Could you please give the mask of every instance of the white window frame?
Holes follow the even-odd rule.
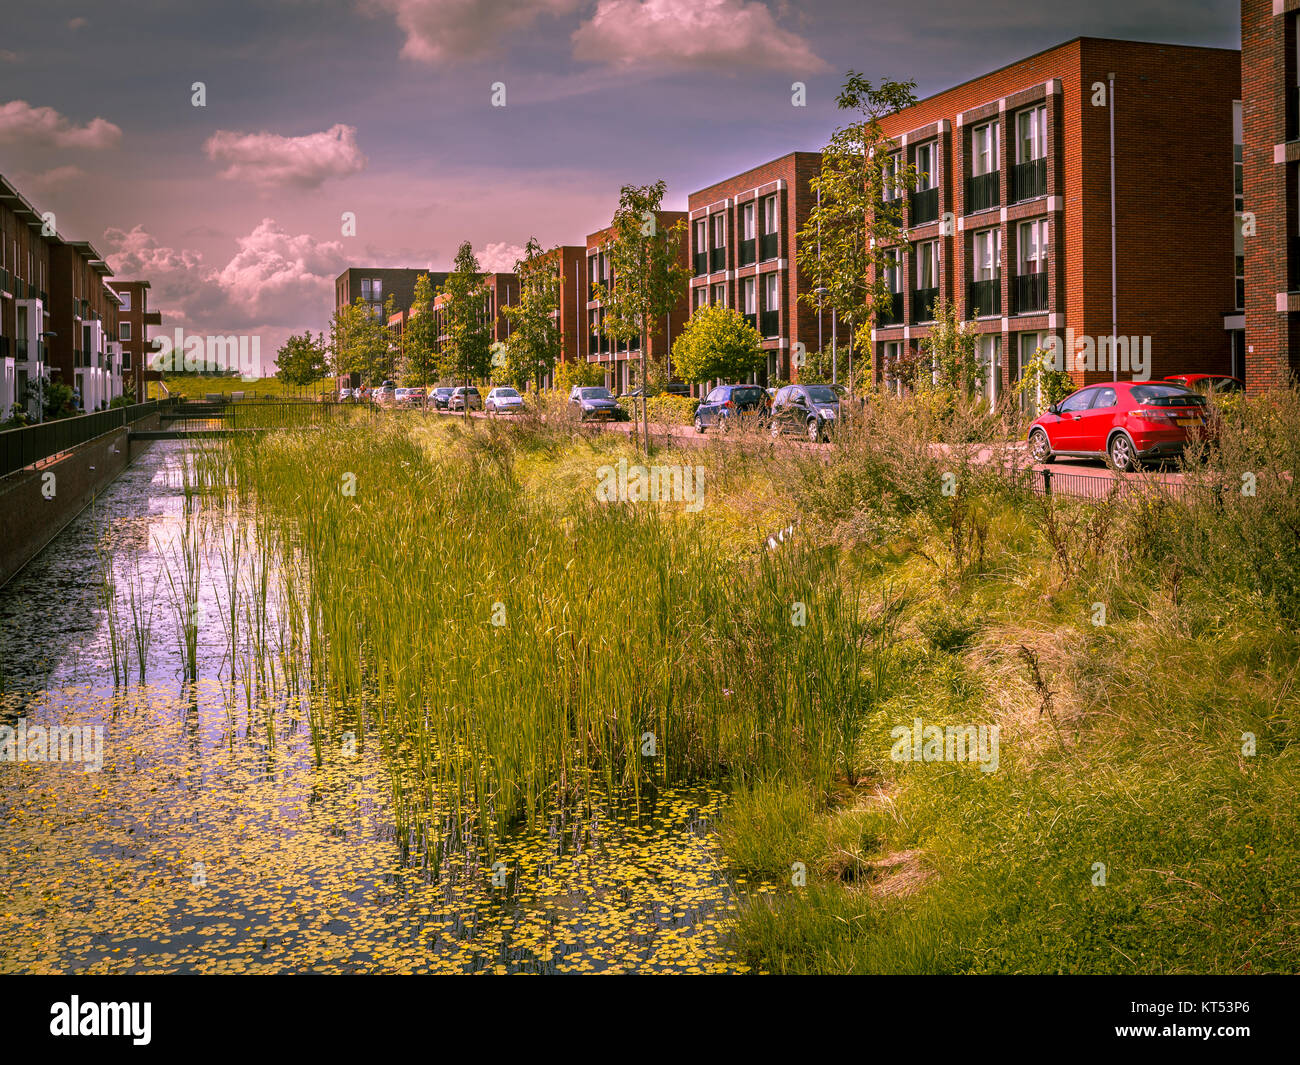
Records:
[[[903,281],[903,268],[902,253],[900,248],[895,248],[884,253],[890,260],[885,267],[885,281],[891,294],[896,295],[902,293]]]
[[[712,288],[711,301],[714,306],[727,307],[727,299],[726,282],[713,284]]]
[[[917,280],[916,290],[920,291],[939,287],[939,240],[934,240],[918,242],[916,260],[917,268],[916,272]],[[930,284],[920,285],[921,280],[925,277],[926,271],[923,267],[927,262],[930,268]]]
[[[756,204],[751,201],[742,205],[741,210],[742,240],[756,240],[756,233],[757,213]]]
[[[1017,163],[1021,164],[1045,158],[1047,153],[1047,128],[1046,124],[1047,108],[1045,102],[1022,110],[1016,114],[1016,141]],[[1026,126],[1025,119],[1029,119],[1028,126],[1029,135],[1028,139],[1030,155],[1026,156],[1026,140],[1024,133]]]
[[[762,231],[765,235],[777,233],[778,223],[777,198],[776,194],[770,194],[763,199],[763,227]]]
[[[993,227],[974,232],[972,240],[972,247],[974,268],[972,280],[979,281],[997,280],[1001,275],[1001,227]]]
[[[713,239],[712,248],[715,250],[726,249],[726,217],[725,212],[716,212],[711,217],[711,235]]]
[[[742,279],[742,313],[748,315],[757,314],[757,289],[756,280],[753,276]]]
[[[778,272],[771,272],[764,275],[764,309],[768,311],[775,311],[780,309],[780,278]]]
[[[124,341],[129,341],[132,339],[131,334],[131,323],[129,322],[120,322],[119,327],[119,340]]]
[[[999,171],[999,123],[995,120],[975,126],[972,132],[972,176],[982,176]],[[987,155],[987,164],[983,159]]]
[[[1021,222],[1018,227],[1017,248],[1017,275],[1021,276],[1032,273],[1037,273],[1046,269],[1047,254],[1050,237],[1049,222],[1045,217]],[[1032,234],[1034,240],[1027,242],[1025,238],[1026,233]],[[1033,249],[1033,255],[1027,254],[1027,245]]]
[[[936,187],[938,183],[938,140],[933,140],[917,146],[916,151],[916,159],[917,179],[916,192],[923,192]],[[921,164],[923,154],[927,157],[928,161],[925,165]]]

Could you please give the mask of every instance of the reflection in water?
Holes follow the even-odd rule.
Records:
[[[726,920],[733,903],[710,830],[724,798],[714,787],[661,791],[634,811],[598,805],[498,841],[491,862],[476,849],[441,845],[436,870],[410,858],[393,825],[392,779],[376,745],[346,734],[317,748],[305,696],[268,698],[232,657],[226,624],[279,625],[272,596],[265,615],[223,620],[231,578],[269,583],[232,554],[235,537],[212,536],[203,545],[197,607],[197,683],[185,682],[184,620],[167,575],[187,520],[181,445],[163,443],[144,455],[0,593],[3,720],[103,726],[107,746],[101,773],[66,764],[0,763],[0,897],[0,972],[391,972],[736,971],[739,967],[726,945]],[[124,674],[132,683],[114,685],[114,657],[142,644],[148,684],[136,684],[139,654]],[[103,589],[107,576],[122,613],[118,635],[108,623]],[[138,607],[153,607],[147,641],[129,615],[133,587]],[[446,839],[463,838],[464,826],[447,824]]]

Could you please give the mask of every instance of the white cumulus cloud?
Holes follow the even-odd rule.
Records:
[[[481,269],[487,273],[510,273],[514,271],[516,263],[524,257],[525,249],[522,245],[493,242],[476,252]]]
[[[98,150],[114,147],[121,141],[122,132],[119,127],[103,118],[97,117],[81,127],[49,106],[35,107],[23,100],[14,100],[0,105],[0,144],[11,143],[31,147]]]
[[[406,58],[429,63],[480,58],[492,54],[497,43],[506,36],[531,26],[544,15],[559,16],[576,11],[584,0],[369,0],[368,7],[392,14],[406,38],[401,54]]]
[[[242,180],[266,187],[316,188],[330,178],[347,176],[364,170],[367,160],[356,144],[356,127],[337,124],[328,130],[296,137],[288,137],[264,131],[253,133],[219,130],[205,141],[204,150],[210,159],[225,166],[220,177]]]
[[[693,68],[781,70],[793,73],[814,73],[828,68],[805,38],[781,28],[765,3],[742,0],[600,0],[594,15],[572,34],[574,58],[595,63],[626,67],[648,64]]]

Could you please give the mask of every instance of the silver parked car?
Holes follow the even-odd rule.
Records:
[[[520,413],[524,408],[524,402],[517,390],[511,387],[498,387],[491,390],[486,398],[485,409],[487,413]]]

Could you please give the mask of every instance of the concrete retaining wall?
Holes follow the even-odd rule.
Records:
[[[38,468],[18,471],[0,480],[0,587],[4,584],[44,547],[149,445],[149,441],[129,442],[127,428],[122,428],[82,445],[58,459]],[[133,424],[136,429],[159,429],[161,419],[155,414]]]

